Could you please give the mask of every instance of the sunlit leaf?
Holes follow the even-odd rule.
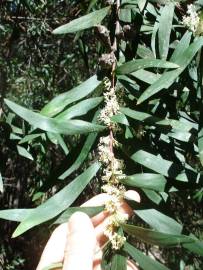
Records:
[[[116,69],[116,74],[120,75],[124,74],[128,74],[141,69],[154,67],[159,68],[172,68],[172,69],[180,67],[177,64],[169,62],[163,60],[155,59],[136,59],[138,60],[134,60],[127,62]]]
[[[156,174],[145,173],[143,174],[136,174],[132,175],[120,180],[123,184],[135,187],[143,188],[153,190],[160,191],[164,191],[166,183],[166,179],[162,175]]]
[[[41,114],[51,117],[54,116],[62,111],[65,107],[74,102],[80,100],[93,92],[98,86],[102,84],[101,81],[98,81],[96,75],[95,75],[90,78],[76,87],[72,89],[67,92],[60,94],[57,96],[52,100],[41,110]]]
[[[64,223],[68,221],[72,214],[78,211],[85,213],[89,216],[92,217],[96,215],[102,211],[103,211],[104,207],[103,206],[99,206],[97,207],[70,207],[61,214],[60,215],[54,222],[55,224],[59,224]],[[0,214],[1,216],[1,211]]]
[[[13,237],[16,237],[33,227],[40,224],[53,218],[69,207],[75,200],[80,194],[93,177],[95,176],[100,167],[100,164],[96,163],[90,166],[87,170],[77,177],[69,184],[50,198],[46,202],[35,208],[17,228],[13,234]]]
[[[181,244],[188,243],[192,243],[196,241],[192,238],[188,236],[184,235],[177,235],[171,234],[166,232],[166,233],[159,232],[144,228],[132,225],[123,224],[122,227],[125,232],[135,237],[141,241],[143,241],[149,244],[157,245],[162,246],[169,247],[173,247]]]
[[[9,108],[13,110],[17,115],[21,117],[30,124],[37,128],[54,133],[56,133],[68,135],[80,134],[92,132],[101,131],[105,128],[102,126],[79,120],[58,121],[57,119],[50,118],[34,112],[23,107],[13,102],[6,99],[5,98],[5,102]]]
[[[158,32],[159,42],[159,54],[161,59],[167,59],[167,57],[169,49],[170,37],[172,26],[173,17],[174,13],[174,4],[172,3],[165,5],[161,11],[159,22],[159,28]]]
[[[126,242],[124,246],[124,250],[132,257],[135,262],[139,264],[140,267],[144,270],[169,270],[169,268],[168,268],[162,264],[157,261],[154,260],[148,256],[144,254],[140,251],[131,245],[127,242]]]
[[[189,64],[195,55],[198,51],[203,45],[203,37],[199,38],[193,43],[184,51],[178,56],[174,62],[180,66],[177,70],[169,71],[164,73],[155,83],[148,87],[138,100],[138,104],[142,103],[143,102],[149,98],[163,89],[166,89],[170,87],[175,80],[185,69]]]
[[[53,34],[62,34],[73,33],[90,28],[95,26],[101,22],[106,16],[108,13],[110,9],[109,7],[105,7],[105,8],[98,10],[81,17],[71,21],[71,22],[68,23],[57,28],[53,31]]]

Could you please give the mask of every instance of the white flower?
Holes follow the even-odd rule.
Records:
[[[111,122],[111,117],[119,112],[119,106],[115,92],[114,88],[111,88],[111,84],[110,84],[108,79],[105,79],[104,82],[105,89],[106,91],[104,94],[105,107],[101,110],[99,117],[98,116],[99,121],[103,122],[106,126],[112,127],[116,126],[115,124]]]
[[[123,198],[126,191],[125,187],[122,185],[117,186],[119,187],[114,186],[110,183],[107,184],[102,186],[103,191],[110,195],[113,195],[121,199]]]
[[[112,247],[113,249],[118,250],[123,246],[126,241],[126,238],[125,237],[118,234],[119,233],[115,233],[110,237],[110,241],[112,245]]]
[[[196,13],[195,6],[191,4],[187,6],[188,10],[187,11],[188,16],[183,16],[183,21],[182,19],[183,24],[187,27],[194,33],[195,33],[199,24],[200,19],[197,12]]]
[[[111,213],[114,213],[120,208],[121,202],[120,198],[116,196],[111,196],[111,197],[107,202],[106,200],[105,206],[105,210]]]
[[[99,160],[103,163],[107,165],[112,160],[114,156],[110,149],[110,137],[108,136],[106,137],[101,137],[100,140],[98,147]]]

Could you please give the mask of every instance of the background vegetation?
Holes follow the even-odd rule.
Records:
[[[117,92],[122,93],[122,106],[121,113],[111,119],[121,127],[115,136],[120,145],[115,154],[126,162],[125,173],[128,177],[122,182],[141,193],[142,205],[133,205],[137,212],[131,223],[146,228],[151,228],[157,233],[167,233],[172,242],[163,242],[152,235],[150,239],[136,227],[129,233],[138,238],[129,237],[129,241],[150,258],[155,259],[170,269],[203,269],[202,203],[203,195],[202,172],[202,128],[203,46],[201,13],[203,1],[122,0],[119,15],[120,30],[116,37],[118,42],[116,56],[118,61],[116,70]],[[27,214],[26,209],[36,208],[36,215],[30,217],[33,222],[32,226],[46,222],[21,235],[27,229],[23,222],[17,233],[20,237],[11,239],[16,223],[1,220],[1,244],[0,261],[3,269],[35,269],[42,249],[51,231],[58,215],[62,214],[58,222],[68,220],[63,209],[56,210],[55,216],[42,220],[35,220],[36,216],[43,216],[39,207],[61,191],[93,164],[97,157],[97,145],[100,137],[107,134],[107,130],[83,134],[82,129],[76,134],[69,134],[59,125],[56,131],[44,128],[41,116],[45,115],[51,120],[55,118],[54,109],[58,115],[65,110],[65,120],[69,119],[68,113],[73,113],[73,118],[91,122],[97,110],[103,106],[101,102],[91,107],[81,107],[81,100],[100,97],[103,91],[102,79],[106,76],[111,77],[108,69],[102,65],[101,55],[109,52],[108,45],[92,24],[87,31],[72,31],[70,26],[65,27],[64,33],[75,32],[70,34],[53,35],[52,30],[74,19],[108,6],[114,1],[51,1],[47,0],[31,1],[15,0],[17,1],[1,1],[0,8],[0,131],[0,153],[1,209],[24,209],[19,211],[0,211],[0,218],[21,222]],[[70,206],[78,206],[92,196],[101,192],[101,171],[85,188]],[[187,15],[187,5],[193,3],[200,15],[200,21],[197,33],[193,33],[182,24],[183,15]],[[113,4],[101,22],[109,29],[111,44],[115,37],[116,10]],[[75,88],[78,96],[69,103],[50,101],[60,94],[68,91],[85,81],[80,88]],[[156,264],[141,265],[147,258],[142,258],[139,263],[143,269],[158,269]],[[182,235],[199,238],[193,243],[180,244],[190,238],[181,238]],[[33,112],[38,112],[39,118],[34,118]],[[75,115],[73,106],[78,104],[77,111]],[[106,268],[110,267],[106,258]],[[92,15],[91,22],[97,17]],[[84,179],[92,178],[87,174]],[[132,255],[128,246],[128,254]],[[125,231],[131,230],[126,226]],[[80,96],[86,91],[86,95]]]

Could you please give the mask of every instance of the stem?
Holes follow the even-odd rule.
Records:
[[[119,33],[120,29],[119,16],[120,4],[120,0],[117,0],[116,5],[116,20],[115,25],[116,23],[115,30],[114,39],[112,49],[112,53],[114,54],[118,49],[117,34]],[[113,88],[115,92],[115,76],[116,62],[115,60],[112,66],[112,67],[111,76],[112,74],[111,81],[111,88]],[[110,150],[113,155],[113,142],[114,138],[113,135],[113,131],[111,127],[109,128],[110,134]]]

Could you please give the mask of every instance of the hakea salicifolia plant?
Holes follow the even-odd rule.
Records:
[[[99,121],[104,123],[105,125],[109,127],[110,133],[107,137],[101,137],[99,142],[98,149],[99,159],[103,166],[103,172],[102,179],[103,183],[102,190],[109,195],[110,199],[106,202],[105,206],[105,210],[110,213],[106,226],[104,233],[110,241],[113,249],[117,250],[121,248],[125,242],[126,238],[118,233],[119,226],[127,221],[128,215],[120,211],[120,207],[124,198],[124,195],[126,191],[125,187],[118,180],[125,177],[123,172],[124,166],[123,160],[120,160],[115,157],[113,149],[117,144],[116,140],[113,137],[113,132],[117,130],[116,124],[111,122],[111,117],[114,115],[119,113],[119,106],[115,92],[115,88],[112,88],[110,81],[106,80],[105,83],[105,90],[104,94],[105,104],[104,108],[101,111],[99,117]]]
[[[198,26],[200,22],[200,19],[195,7],[193,4],[191,4],[187,6],[187,16],[183,16],[183,21],[182,19],[183,25],[184,25],[195,34],[197,32]]]

